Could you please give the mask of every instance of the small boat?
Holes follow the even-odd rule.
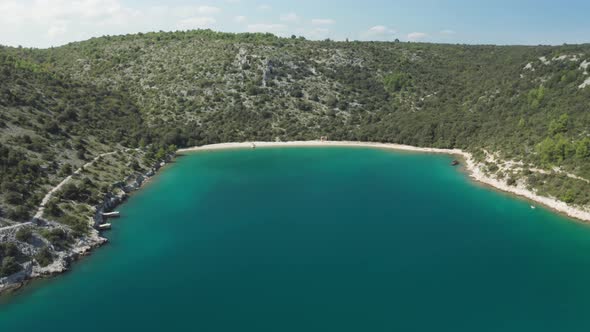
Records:
[[[98,226],[98,229],[101,230],[110,230],[112,226],[110,223],[104,223],[106,224],[102,224]]]
[[[531,209],[536,209],[536,207],[532,205],[531,206],[530,205]]]
[[[117,211],[112,211],[114,212],[110,212],[102,213],[103,218],[104,217],[111,218],[115,218],[120,216],[120,213]]]
[[[461,163],[457,160],[453,160],[451,164],[451,166],[457,166]]]

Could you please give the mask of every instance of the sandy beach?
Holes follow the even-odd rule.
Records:
[[[260,142],[247,142],[225,143],[207,145],[183,149],[178,150],[178,153],[184,153],[227,149],[263,147],[312,147],[316,146],[351,147],[366,147],[425,153],[447,154],[460,156],[465,162],[464,166],[468,172],[470,177],[474,180],[502,191],[514,194],[518,196],[526,198],[570,217],[586,222],[590,221],[590,210],[581,207],[569,205],[552,197],[541,196],[534,192],[526,188],[524,184],[520,183],[510,186],[504,179],[497,179],[488,175],[484,171],[484,165],[476,162],[470,153],[457,149],[422,148],[406,145],[382,143],[344,141],[317,141]]]

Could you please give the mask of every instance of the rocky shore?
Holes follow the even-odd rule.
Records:
[[[529,189],[522,180],[509,185],[507,179],[499,178],[487,172],[485,163],[477,161],[470,153],[457,149],[422,148],[404,145],[383,143],[329,141],[320,141],[260,142],[247,142],[215,144],[177,150],[178,154],[194,152],[227,149],[254,149],[258,147],[301,147],[324,146],[364,147],[387,149],[412,152],[448,154],[460,157],[470,177],[476,181],[500,190],[529,199],[571,217],[584,221],[590,221],[590,210],[586,207],[569,205],[552,197],[541,196],[533,190]],[[34,261],[25,262],[21,271],[8,277],[0,278],[0,294],[20,288],[29,280],[36,278],[51,276],[68,270],[70,264],[81,257],[89,254],[93,249],[106,243],[107,239],[100,236],[97,227],[105,222],[103,213],[111,211],[125,200],[129,193],[139,189],[148,180],[156,174],[159,169],[172,159],[174,155],[168,155],[166,160],[159,163],[145,173],[134,173],[122,181],[114,185],[115,190],[105,195],[103,202],[94,208],[94,216],[91,221],[93,227],[87,235],[77,239],[75,244],[65,250],[60,251],[54,250],[55,257],[53,263],[45,267],[41,267]],[[17,243],[22,253],[31,257],[43,246],[53,247],[46,239],[36,234],[30,243],[23,243],[15,240],[16,234],[20,227],[35,226],[48,229],[68,229],[64,225],[37,217],[30,222],[0,229],[0,243],[12,242]]]
[[[92,226],[86,235],[75,239],[74,243],[62,250],[58,250],[46,239],[37,232],[33,232],[32,238],[28,242],[16,241],[17,231],[23,227],[32,227],[36,229],[50,230],[61,229],[69,231],[68,227],[59,223],[43,218],[39,213],[29,222],[5,228],[0,229],[0,243],[14,243],[22,254],[28,257],[33,257],[44,247],[50,248],[53,255],[53,262],[45,267],[40,266],[34,259],[21,264],[22,270],[9,276],[0,278],[0,295],[17,290],[32,279],[48,277],[67,271],[72,262],[90,254],[92,250],[109,242],[106,238],[102,237],[97,227],[105,222],[104,213],[112,210],[125,201],[130,193],[139,189],[151,178],[156,174],[158,170],[172,160],[173,155],[169,155],[162,161],[153,166],[147,173],[136,172],[119,183],[114,184],[114,190],[106,194],[102,203],[94,207],[94,215],[89,222]],[[57,192],[53,189],[50,193]],[[58,185],[63,186],[64,182]]]

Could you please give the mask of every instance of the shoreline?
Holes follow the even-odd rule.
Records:
[[[513,186],[508,185],[504,180],[497,179],[485,174],[484,169],[485,165],[475,161],[470,153],[457,149],[426,148],[390,143],[357,142],[351,141],[316,141],[260,142],[242,142],[213,144],[181,149],[176,150],[176,156],[188,153],[221,150],[285,147],[351,147],[370,148],[419,153],[442,154],[457,156],[463,161],[462,165],[470,178],[476,182],[505,193],[509,193],[530,200],[568,217],[584,222],[590,222],[590,210],[568,205],[552,197],[541,196],[526,188],[521,182]],[[109,242],[97,230],[93,229],[88,236],[81,239],[73,247],[59,255],[51,265],[45,268],[35,268],[30,263],[26,270],[5,278],[0,278],[0,298],[19,291],[30,282],[37,279],[47,279],[63,273],[69,271],[69,265],[83,257],[90,255],[92,251]],[[147,174],[143,174],[142,180],[136,182],[126,195],[143,187],[150,182],[159,171],[174,159],[169,157],[156,168]],[[125,199],[119,199],[111,208],[118,206],[123,203]],[[60,226],[56,223],[38,218],[43,222]],[[101,209],[101,205],[96,208]]]
[[[554,211],[583,222],[590,222],[590,211],[581,207],[573,206],[567,204],[552,197],[542,196],[531,190],[527,189],[525,185],[521,183],[514,185],[508,185],[505,180],[498,179],[485,174],[484,165],[475,161],[471,153],[458,149],[425,148],[399,144],[388,143],[346,141],[316,141],[259,142],[243,142],[221,143],[181,149],[177,150],[177,154],[205,151],[209,151],[229,149],[236,149],[266,147],[354,147],[377,148],[401,151],[424,153],[443,154],[459,156],[465,161],[464,165],[469,177],[476,182],[489,186],[500,191],[522,197],[544,206]]]
[[[0,298],[16,293],[35,280],[44,279],[49,279],[69,271],[71,264],[82,259],[83,257],[90,256],[94,250],[108,243],[108,239],[95,227],[104,222],[102,214],[105,208],[113,209],[123,204],[132,193],[142,188],[147,184],[167,165],[172,162],[174,155],[170,154],[166,158],[155,165],[146,173],[134,172],[132,183],[119,189],[119,195],[109,192],[105,194],[103,203],[95,206],[95,215],[91,218],[93,225],[90,229],[88,234],[76,240],[75,244],[65,250],[54,253],[54,261],[46,267],[37,266],[32,261],[24,262],[24,269],[12,275],[0,278]],[[81,171],[81,167],[61,182],[47,193],[31,221],[6,228],[0,229],[0,231],[5,231],[10,228],[15,230],[21,227],[29,225],[42,225],[57,228],[67,228],[59,223],[43,218],[42,214],[46,203],[52,195],[71,179],[73,175],[77,174]],[[114,153],[110,152],[98,156],[84,166],[92,164],[102,156]],[[127,148],[125,152],[132,150]]]

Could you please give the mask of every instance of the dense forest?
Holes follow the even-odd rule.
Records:
[[[362,42],[308,41],[301,37],[279,38],[270,34],[235,34],[199,30],[100,37],[51,49],[0,48],[0,225],[29,219],[46,191],[75,169],[100,153],[128,148],[137,148],[147,153],[148,160],[172,148],[231,141],[316,139],[326,135],[332,140],[351,140],[389,142],[441,148],[459,148],[474,152],[489,151],[504,159],[516,160],[546,170],[559,169],[590,180],[590,45],[536,46],[492,46],[383,42]],[[533,174],[525,171],[522,175],[534,189],[570,203],[585,205],[590,204],[590,185],[585,181],[557,174]],[[103,189],[94,188],[96,196]]]

